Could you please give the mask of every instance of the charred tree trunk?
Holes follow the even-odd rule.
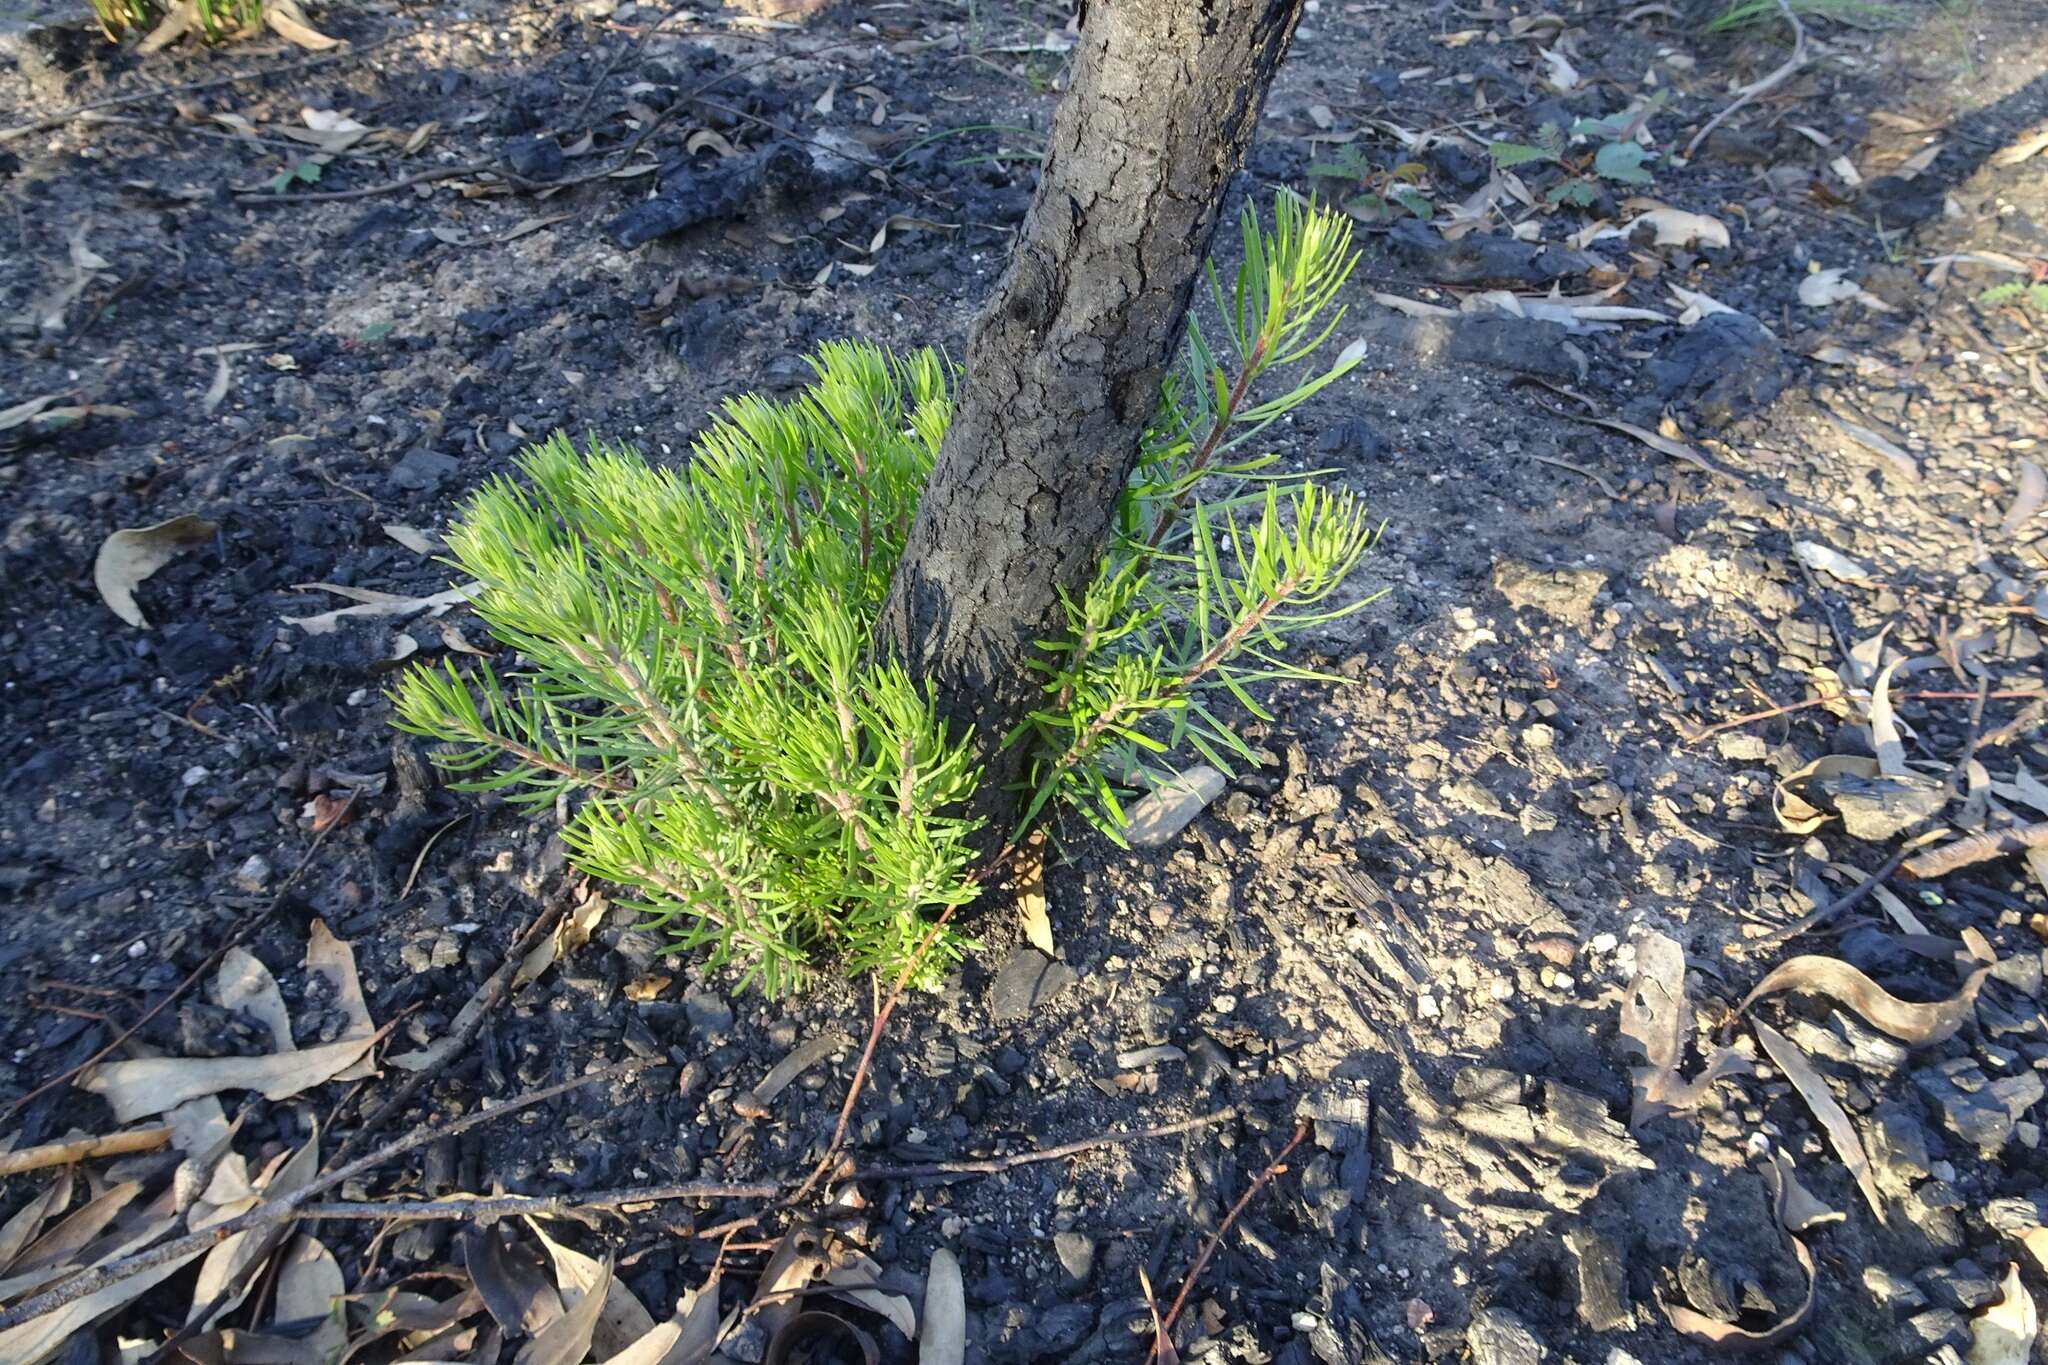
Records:
[[[1078,594],[1093,571],[1167,368],[1182,341],[1186,311],[1231,178],[1241,162],[1300,13],[1302,0],[1094,0],[1086,8],[1069,91],[1057,111],[1039,185],[1008,269],[972,331],[956,408],[882,616],[882,630],[913,671],[933,681],[949,722],[973,729],[990,768],[984,807],[992,847],[1008,835],[1021,752],[998,753],[999,743],[1034,701],[1033,642],[1063,629],[1060,590]]]

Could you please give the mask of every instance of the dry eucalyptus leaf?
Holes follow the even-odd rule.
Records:
[[[1757,1000],[1781,993],[1818,994],[1847,1006],[1869,1024],[1911,1046],[1923,1046],[1947,1040],[1972,1016],[1977,996],[1991,968],[1983,966],[1972,972],[1959,992],[1948,1000],[1924,1004],[1903,1001],[1887,992],[1856,967],[1833,957],[1801,954],[1779,965],[1751,990],[1738,1007],[1738,1013],[1746,1013]]]
[[[1647,226],[1654,232],[1653,244],[1657,246],[1691,247],[1696,246],[1727,248],[1732,244],[1728,226],[1716,218],[1671,207],[1659,207],[1639,215],[1614,232],[1634,239],[1640,227]]]
[[[494,244],[504,244],[538,231],[566,221],[575,215],[564,213],[555,215],[531,217],[524,219],[506,232],[494,239]]]
[[[2035,1340],[2039,1332],[2039,1316],[2034,1302],[2020,1279],[2018,1265],[2009,1265],[2001,1284],[2002,1298],[1972,1320],[1972,1346],[1967,1358],[1970,1365],[2027,1365],[2032,1360]]]
[[[2021,460],[2020,464],[2019,487],[2014,500],[2001,522],[2000,531],[2007,536],[2012,536],[2037,515],[2048,500],[2048,475],[2041,466],[2030,460]]]
[[[134,599],[134,589],[174,558],[211,537],[217,528],[215,523],[188,513],[147,527],[120,529],[110,534],[100,547],[94,563],[94,581],[104,601],[125,622],[143,630],[151,627]]]
[[[1014,875],[1016,901],[1021,926],[1028,942],[1050,958],[1058,957],[1049,920],[1047,898],[1044,881],[1045,835],[1042,830],[1033,833],[1026,841]]]
[[[1860,284],[1847,278],[1842,268],[1821,269],[1816,268],[1802,278],[1797,292],[1799,300],[1804,306],[1816,308],[1828,307],[1853,299],[1860,299],[1868,306],[1879,311],[1889,311],[1889,306],[1864,290]]]
[[[258,1057],[190,1058],[147,1058],[101,1063],[77,1083],[107,1099],[121,1123],[162,1112],[195,1097],[231,1090],[256,1090],[272,1100],[287,1099],[328,1080],[364,1056],[380,1034],[369,1038],[349,1039],[292,1053]]]
[[[515,1356],[515,1365],[580,1365],[589,1353],[601,1318],[608,1304],[613,1277],[610,1261],[600,1263],[598,1280],[563,1315],[542,1329]]]
[[[1774,1218],[1784,1230],[1805,1276],[1806,1288],[1802,1302],[1794,1311],[1767,1329],[1747,1329],[1659,1299],[1659,1303],[1674,1328],[1683,1335],[1726,1354],[1748,1354],[1764,1351],[1787,1342],[1799,1332],[1812,1312],[1816,1287],[1815,1262],[1801,1238],[1790,1234],[1785,1204],[1786,1184],[1778,1184],[1774,1198]]]
[[[1780,1219],[1786,1230],[1795,1234],[1803,1233],[1814,1227],[1846,1220],[1846,1214],[1828,1207],[1811,1194],[1798,1180],[1795,1167],[1783,1151],[1773,1147],[1763,1171],[1767,1186],[1771,1189],[1774,1207],[1780,1209]]]
[[[1223,792],[1226,780],[1221,772],[1205,763],[1187,768],[1159,785],[1129,808],[1125,836],[1133,847],[1156,847],[1175,836]]]
[[[350,1039],[375,1035],[375,1026],[362,991],[351,945],[333,935],[321,918],[312,920],[303,964],[309,975],[325,980],[331,1001],[348,1017],[342,1036]],[[354,1064],[334,1074],[336,1080],[356,1080],[376,1074],[376,1065],[366,1056]]]
[[[824,1058],[848,1046],[850,1042],[848,1035],[836,1026],[831,1026],[798,1045],[771,1069],[749,1094],[739,1097],[733,1101],[734,1112],[745,1118],[765,1118],[774,1099],[798,1076]]]
[[[1872,581],[1869,571],[1857,561],[1829,547],[1813,541],[1796,541],[1793,546],[1795,556],[1810,568],[1825,572],[1846,583],[1859,586],[1867,585]]]
[[[1662,1115],[1689,1110],[1705,1100],[1719,1079],[1749,1070],[1748,1061],[1732,1048],[1720,1048],[1710,1055],[1699,1078],[1687,1083],[1679,1072],[1693,1028],[1693,1010],[1686,987],[1686,966],[1682,947],[1667,935],[1652,932],[1637,942],[1637,970],[1621,1005],[1620,1038],[1648,1064],[1631,1070],[1634,1095],[1630,1124],[1633,1128]]]
[[[599,1293],[603,1300],[591,1337],[590,1348],[604,1357],[623,1352],[656,1330],[654,1320],[628,1286],[610,1275],[608,1265],[552,1240],[540,1223],[530,1218],[526,1220],[553,1261],[557,1291],[566,1310],[573,1315],[586,1296]]]
[[[54,1181],[38,1195],[32,1198],[0,1227],[0,1273],[10,1269],[25,1247],[35,1239],[45,1222],[68,1206],[73,1186],[73,1168],[65,1167]]]
[[[15,1365],[41,1365],[57,1353],[77,1333],[138,1298],[197,1258],[204,1248],[195,1248],[15,1327],[0,1332],[0,1359]]]
[[[1855,1128],[1819,1074],[1796,1046],[1762,1021],[1751,1018],[1751,1026],[1768,1055],[1793,1086],[1823,1128],[1880,1223],[1885,1221],[1885,1211],[1873,1180],[1869,1161]]]
[[[923,1309],[923,1328],[919,1348],[918,1365],[962,1365],[965,1349],[965,1310],[963,1277],[956,1257],[948,1248],[933,1251],[928,1268]]]
[[[274,1050],[281,1053],[295,1050],[290,1019],[278,984],[266,966],[245,948],[236,945],[223,956],[215,977],[216,1000],[224,1009],[245,1011],[271,1034]]]
[[[240,1305],[256,1285],[257,1276],[250,1273],[267,1240],[266,1229],[251,1228],[229,1234],[210,1249],[194,1284],[186,1325],[192,1325],[218,1298],[221,1302],[201,1326],[209,1328]],[[196,1209],[188,1224],[194,1232],[253,1208],[264,1199],[283,1199],[305,1187],[319,1172],[319,1136],[317,1130],[307,1142],[259,1176],[253,1191],[242,1199],[223,1206],[202,1217]]]
[[[55,1273],[67,1273],[76,1254],[100,1235],[140,1192],[141,1186],[133,1181],[111,1186],[54,1225],[19,1257],[15,1275],[7,1283],[11,1294],[17,1281],[30,1278],[27,1272],[47,1269]]]
[[[883,1272],[881,1265],[855,1249],[844,1264],[836,1266],[824,1276],[824,1282],[833,1286],[836,1296],[859,1305],[887,1319],[909,1340],[917,1337],[917,1317],[908,1299],[901,1295],[880,1290],[879,1283]]]
[[[456,586],[442,592],[422,597],[407,597],[391,594],[369,594],[368,590],[347,589],[334,585],[314,585],[345,596],[368,597],[356,605],[307,616],[281,618],[285,623],[298,625],[310,635],[331,634],[345,620],[360,619],[403,618],[423,613],[438,616],[455,606],[472,599],[481,588],[481,584],[469,583]]]
[[[763,1270],[747,1312],[760,1322],[771,1338],[797,1313],[802,1294],[827,1268],[828,1262],[822,1237],[818,1230],[806,1224],[796,1223],[786,1233]]]
[[[1889,693],[1891,679],[1904,661],[1895,659],[1884,667],[1873,683],[1869,715],[1873,744],[1881,775],[1891,778],[1908,777],[1904,748]]]
[[[0,410],[0,431],[4,431],[28,422],[64,394],[60,392],[41,395]]]
[[[296,0],[264,0],[263,17],[266,24],[281,37],[299,47],[315,51],[327,50],[338,45],[339,40],[318,31],[312,27]]]
[[[336,1302],[347,1294],[347,1286],[336,1259],[317,1238],[302,1233],[293,1240],[279,1265],[272,1318],[273,1330],[312,1319],[321,1319],[318,1326],[297,1340],[310,1360],[332,1361],[347,1343],[347,1332]]]

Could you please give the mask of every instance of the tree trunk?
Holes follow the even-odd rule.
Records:
[[[1185,316],[1231,178],[1239,166],[1301,11],[1301,0],[1093,0],[1086,8],[1069,91],[1057,111],[1039,185],[1007,271],[972,330],[955,411],[881,617],[881,631],[915,673],[933,682],[948,722],[973,729],[988,769],[981,809],[992,848],[1009,835],[1023,753],[998,751],[1001,741],[1036,699],[1033,640],[1064,632],[1060,590],[1078,594],[1094,571],[1118,499],[1184,330]]]

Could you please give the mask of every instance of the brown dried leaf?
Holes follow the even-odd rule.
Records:
[[[244,948],[236,945],[223,956],[215,977],[215,998],[224,1009],[245,1011],[270,1033],[274,1050],[280,1053],[295,1051],[290,1017],[275,978],[263,963]]]
[[[795,1078],[827,1056],[848,1046],[851,1040],[844,1031],[833,1025],[798,1045],[769,1071],[750,1093],[735,1100],[733,1104],[734,1111],[743,1117],[757,1119],[767,1117],[771,1103]]]
[[[861,1352],[863,1365],[878,1365],[880,1354],[878,1345],[867,1332],[835,1314],[819,1310],[800,1312],[786,1322],[771,1336],[761,1365],[789,1365],[793,1362],[824,1359],[845,1361],[844,1350],[816,1348],[826,1343],[841,1344],[850,1340]]]
[[[263,15],[265,23],[287,41],[305,49],[317,51],[329,49],[338,45],[339,40],[315,30],[310,24],[296,0],[264,0]]]
[[[181,1270],[205,1248],[196,1248],[22,1324],[0,1332],[0,1359],[15,1365],[42,1365],[71,1339],[74,1334],[125,1306]]]
[[[122,1123],[169,1109],[195,1097],[231,1090],[256,1090],[272,1100],[287,1099],[328,1080],[360,1059],[382,1034],[367,1038],[349,1039],[288,1054],[254,1057],[134,1059],[100,1064],[78,1082],[81,1087],[105,1097]]]
[[[1885,1221],[1885,1211],[1874,1183],[1868,1158],[1853,1124],[1803,1053],[1774,1029],[1753,1017],[1750,1025],[1769,1056],[1787,1078],[1825,1130],[1832,1146],[1846,1165],[1880,1224]]]
[[[463,1237],[464,1259],[471,1279],[492,1318],[509,1334],[540,1332],[565,1315],[561,1300],[528,1247],[508,1247],[497,1226],[467,1228]]]
[[[2021,460],[2020,465],[2019,487],[2014,500],[2003,519],[1999,528],[2003,535],[2012,536],[2037,515],[2048,500],[2048,476],[2038,464],[2030,460]]]
[[[343,1011],[348,1021],[341,1035],[346,1039],[372,1036],[376,1029],[361,988],[351,944],[335,937],[321,918],[312,920],[303,962],[307,973],[326,982],[335,1006]],[[375,1063],[367,1056],[334,1075],[337,1080],[356,1080],[376,1074]]]
[[[879,1264],[857,1250],[841,1251],[843,1263],[837,1265],[824,1276],[825,1283],[832,1285],[837,1296],[859,1305],[891,1321],[908,1340],[917,1337],[917,1317],[909,1301],[905,1296],[880,1290],[879,1285],[883,1271]]]
[[[318,585],[341,595],[358,597],[360,604],[308,616],[280,618],[286,623],[298,625],[310,635],[331,634],[344,620],[355,619],[403,618],[423,613],[437,617],[453,607],[469,600],[480,590],[480,584],[470,583],[456,586],[443,592],[421,597],[407,597],[391,594],[378,594],[366,599],[361,596],[366,590],[353,589],[345,590],[335,585]]]
[[[319,1326],[296,1340],[311,1360],[330,1361],[347,1343],[347,1333],[339,1307],[348,1289],[336,1259],[319,1240],[306,1233],[294,1238],[279,1266],[272,1319],[273,1329],[320,1318]]]
[[[591,1349],[607,1357],[624,1351],[654,1331],[656,1325],[646,1308],[623,1282],[609,1275],[609,1265],[552,1240],[540,1223],[530,1218],[526,1219],[554,1264],[557,1290],[566,1309],[572,1314],[588,1295],[599,1292],[604,1298],[591,1338]]]
[[[31,1199],[0,1227],[0,1273],[10,1269],[25,1247],[33,1241],[47,1220],[64,1209],[69,1204],[74,1182],[72,1169],[67,1167],[42,1193]]]
[[[1742,1001],[1737,1013],[1747,1012],[1755,1001],[1778,993],[1797,992],[1823,995],[1849,1007],[1869,1024],[1914,1047],[1941,1042],[1952,1036],[1972,1015],[1978,993],[1991,968],[1983,966],[1972,972],[1958,993],[1946,1001],[1922,1004],[1903,1001],[1891,995],[1857,968],[1838,959],[1820,955],[1801,955],[1788,960],[1769,973]]]
[[[771,1338],[796,1314],[800,1295],[828,1266],[825,1243],[819,1230],[799,1222],[791,1227],[770,1257],[746,1311],[759,1319]]]
[[[537,1333],[515,1357],[515,1365],[581,1365],[590,1351],[594,1335],[610,1300],[612,1269],[609,1260],[599,1264],[599,1277],[568,1311]]]
[[[121,620],[139,629],[150,628],[133,595],[137,586],[181,554],[211,537],[217,528],[215,523],[188,513],[147,527],[120,529],[110,534],[99,548],[94,565],[94,582],[103,599]]]
[[[1637,971],[1621,1004],[1620,1037],[1648,1064],[1631,1070],[1634,1095],[1630,1124],[1633,1128],[1662,1115],[1689,1110],[1704,1101],[1720,1078],[1748,1071],[1748,1061],[1732,1048],[1716,1049],[1698,1078],[1687,1083],[1678,1070],[1693,1030],[1693,1009],[1686,989],[1684,952],[1675,939],[1653,932],[1637,942]]]
[[[2040,1324],[2036,1306],[2020,1278],[2018,1265],[2008,1267],[2001,1284],[2002,1298],[1972,1320],[1972,1347],[1968,1357],[1969,1365],[2027,1365],[2032,1359]]]
[[[1788,1231],[1797,1234],[1827,1223],[1845,1221],[1846,1215],[1823,1204],[1798,1181],[1796,1171],[1789,1158],[1774,1146],[1763,1171],[1767,1186],[1771,1189],[1774,1207],[1780,1209],[1780,1221]]]
[[[1805,1243],[1788,1232],[1788,1240],[1806,1278],[1806,1292],[1801,1304],[1789,1315],[1769,1328],[1755,1331],[1700,1314],[1685,1306],[1658,1300],[1673,1328],[1685,1336],[1726,1354],[1747,1354],[1768,1350],[1789,1340],[1800,1331],[1813,1308],[1816,1285],[1815,1265]],[[1775,1213],[1782,1229],[1787,1227],[1783,1197],[1786,1187],[1779,1185]]]
[[[1015,896],[1020,923],[1027,940],[1050,959],[1058,956],[1049,920],[1047,898],[1044,881],[1045,836],[1042,829],[1029,836],[1019,854],[1014,875]]]

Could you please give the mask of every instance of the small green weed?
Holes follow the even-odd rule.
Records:
[[[1435,215],[1434,203],[1427,192],[1428,171],[1420,162],[1408,161],[1382,171],[1354,143],[1342,146],[1331,160],[1311,164],[1308,175],[1343,183],[1345,193],[1340,205],[1355,218],[1371,223],[1390,221],[1404,213],[1426,220]]]
[[[1790,8],[1802,17],[1827,18],[1861,28],[1900,22],[1906,17],[1900,7],[1877,0],[1790,0]],[[1732,0],[1729,4],[1705,26],[1709,33],[1724,33],[1775,22],[1782,13],[1778,0]]]
[[[220,41],[237,35],[260,31],[264,25],[264,0],[185,0],[191,7],[191,24],[209,41]],[[117,40],[130,30],[145,30],[154,26],[176,7],[157,0],[91,0],[94,13],[109,38]]]
[[[1977,295],[1977,303],[1988,308],[2014,304],[2048,317],[2048,278],[2025,281],[2016,280],[2003,282],[1986,288]]]
[[[1651,116],[1663,107],[1669,93],[1661,90],[1623,112],[1600,119],[1579,119],[1572,124],[1571,137],[1587,139],[1595,147],[1590,163],[1572,156],[1569,138],[1555,123],[1546,122],[1539,128],[1535,142],[1495,141],[1487,145],[1496,168],[1506,169],[1534,163],[1552,164],[1564,172],[1564,178],[1551,186],[1544,197],[1550,202],[1585,207],[1598,201],[1601,181],[1627,185],[1652,184],[1648,152],[1637,138]]]
[[[509,665],[414,667],[393,692],[396,726],[438,742],[434,760],[470,788],[572,812],[563,833],[577,867],[614,884],[682,949],[704,948],[773,995],[802,985],[823,954],[849,975],[872,968],[932,983],[972,945],[929,915],[977,895],[967,804],[983,778],[964,736],[947,731],[930,692],[874,646],[876,620],[950,417],[952,370],[934,351],[896,357],[866,343],[834,342],[810,359],[816,379],[794,399],[731,398],[680,469],[652,467],[633,450],[556,435],[476,493],[448,531],[453,564],[477,583],[473,609],[508,651]],[[1143,446],[1100,568],[1036,663],[1044,700],[1006,741],[1029,749],[1022,830],[1063,806],[1120,841],[1126,800],[1184,749],[1227,771],[1252,756],[1218,708],[1227,701],[1269,720],[1248,689],[1265,680],[1312,676],[1280,657],[1288,637],[1363,606],[1332,599],[1378,532],[1352,496],[1327,490],[1315,475],[1284,476],[1242,446],[1357,363],[1348,351],[1326,367],[1310,364],[1343,311],[1333,301],[1356,259],[1345,218],[1282,196],[1267,230],[1249,209],[1242,224],[1245,259],[1228,284],[1208,273],[1224,332],[1219,348],[1194,324]]]

